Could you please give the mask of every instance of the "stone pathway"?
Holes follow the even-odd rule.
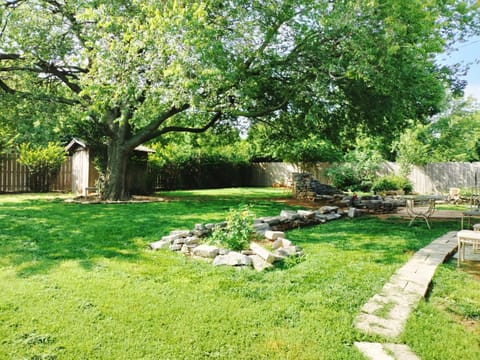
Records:
[[[419,301],[426,295],[432,278],[438,265],[444,262],[446,258],[455,252],[457,247],[456,231],[448,233],[434,241],[414,254],[410,260],[391,277],[389,281],[382,289],[379,294],[374,295],[362,308],[355,322],[356,328],[370,335],[379,335],[389,339],[394,339],[399,337],[403,330],[411,311],[417,306]],[[405,345],[356,342],[356,347],[368,358],[374,360],[401,360],[420,359]]]

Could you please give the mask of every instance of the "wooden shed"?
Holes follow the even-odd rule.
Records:
[[[88,146],[84,141],[77,139],[72,139],[65,149],[72,158],[72,193],[77,196],[87,196],[89,191],[96,187],[100,174],[93,164],[93,157]],[[146,194],[152,192],[152,187],[149,180],[147,163],[148,161],[148,153],[154,153],[155,151],[141,145],[136,147],[128,165],[127,182],[128,189],[131,194]]]

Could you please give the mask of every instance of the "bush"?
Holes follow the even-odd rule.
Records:
[[[213,242],[232,250],[242,250],[248,247],[253,233],[253,226],[254,215],[249,206],[243,206],[238,209],[230,209],[226,219],[227,223],[226,228],[216,227],[213,232],[211,238]]]
[[[355,167],[350,163],[339,164],[337,163],[327,170],[327,174],[330,178],[333,186],[341,190],[361,191],[365,192],[370,190],[372,183],[369,177],[363,176],[359,173]]]
[[[359,137],[357,140],[357,147],[353,150],[345,154],[342,161],[333,164],[331,168],[327,170],[327,176],[329,176],[334,186],[342,190],[363,191],[369,191],[380,167],[380,164],[383,160],[379,150],[375,150],[379,147],[369,138]]]
[[[407,178],[401,176],[391,175],[386,175],[388,176],[381,177],[375,181],[371,189],[372,192],[376,193],[388,191],[402,191],[407,194],[412,192],[413,188],[412,184],[410,182]]]
[[[27,167],[30,177],[30,187],[33,192],[48,192],[49,190],[51,180],[56,174],[65,160],[65,151],[63,147],[50,141],[45,147],[39,146],[33,146],[29,144],[21,144],[19,148],[19,162]]]

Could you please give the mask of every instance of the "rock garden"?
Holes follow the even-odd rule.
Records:
[[[282,210],[278,216],[263,217],[249,220],[251,214],[247,207],[240,210],[231,210],[226,221],[219,223],[196,224],[193,229],[181,230],[174,230],[149,246],[151,250],[166,249],[179,252],[191,257],[209,260],[215,266],[253,267],[257,272],[272,268],[288,259],[298,258],[304,255],[303,250],[286,238],[284,231],[323,223],[341,218],[343,213],[338,206],[324,206],[316,210]]]

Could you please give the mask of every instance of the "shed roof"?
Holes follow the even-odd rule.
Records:
[[[74,138],[65,146],[65,151],[70,152],[75,150],[76,148],[81,147],[81,148],[86,149],[88,146],[86,142],[82,140],[75,138]],[[140,145],[136,147],[135,146],[134,151],[136,151],[150,153],[155,153],[155,150],[149,148],[143,145]]]

